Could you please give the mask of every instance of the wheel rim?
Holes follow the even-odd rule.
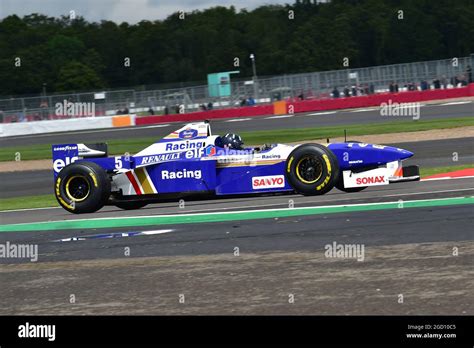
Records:
[[[299,160],[296,166],[296,175],[300,181],[306,184],[313,184],[321,178],[323,170],[323,165],[320,157],[312,156],[305,156]]]
[[[76,175],[69,178],[66,183],[65,188],[66,194],[71,201],[78,202],[85,200],[89,196],[90,192],[90,185],[85,176]]]

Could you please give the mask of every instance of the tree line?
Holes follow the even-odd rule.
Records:
[[[273,75],[369,66],[466,56],[474,52],[474,24],[474,2],[470,0],[416,0],[334,0],[328,3],[318,3],[307,0],[298,0],[294,4],[261,6],[253,10],[237,10],[233,7],[217,7],[186,13],[177,12],[163,20],[145,21],[133,24],[108,21],[90,22],[81,17],[72,19],[66,16],[55,18],[35,13],[21,18],[13,14],[0,21],[0,95],[40,94],[44,86],[48,92],[77,91],[104,88],[113,88],[177,82],[205,81],[208,73],[223,71],[240,70],[240,77],[252,76],[251,53],[255,54],[258,75]]]

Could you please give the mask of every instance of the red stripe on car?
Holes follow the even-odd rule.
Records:
[[[132,172],[130,171],[128,172],[126,172],[126,174],[132,185],[137,195],[141,195],[142,193],[138,184]]]

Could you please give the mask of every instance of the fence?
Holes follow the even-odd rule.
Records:
[[[209,97],[209,89],[207,85],[201,85],[168,89],[158,89],[141,91],[133,89],[64,94],[20,98],[0,99],[0,115],[3,122],[13,122],[27,120],[38,120],[74,117],[78,115],[57,113],[56,106],[65,102],[80,103],[95,103],[95,116],[110,115],[119,113],[172,113],[197,110],[211,102],[213,108],[225,108],[239,105],[243,99],[254,98],[257,103],[269,103],[275,99],[293,98],[302,95],[306,99],[317,99],[329,97],[332,90],[336,87],[340,89],[355,86],[360,93],[374,93],[386,91],[390,83],[395,83],[402,87],[410,83],[419,85],[421,81],[431,82],[438,79],[443,87],[467,83],[469,79],[468,68],[474,66],[474,53],[467,57],[354,69],[345,69],[321,72],[295,74],[261,78],[257,79],[257,91],[258,95],[254,95],[254,87],[249,79],[231,82],[232,93],[229,97],[213,98]]]

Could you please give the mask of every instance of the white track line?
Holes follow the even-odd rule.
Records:
[[[168,230],[162,230],[140,231],[136,231],[140,233],[133,235],[129,232],[125,232],[121,234],[121,238],[126,238],[147,235],[155,235],[168,233],[176,230],[171,229],[166,229]],[[95,237],[99,235],[107,235],[107,233],[98,233],[100,234],[90,235],[86,235],[77,237],[73,237],[56,240],[52,241],[55,242],[63,242],[80,241],[84,241],[88,239],[94,239],[89,237]],[[116,237],[104,237],[100,239],[109,239],[118,238]],[[113,236],[111,235],[116,235],[119,233],[111,233],[108,235]]]
[[[117,131],[136,130],[140,130],[152,128],[158,128],[167,127],[171,124],[158,124],[160,125],[140,126],[111,128],[102,129],[98,130],[87,130],[76,132],[75,131],[71,132],[61,132],[42,134],[33,134],[29,135],[15,136],[15,138],[34,137],[46,137],[62,135],[86,134],[92,133],[111,132]]]
[[[312,116],[325,115],[334,114],[338,112],[336,111],[329,111],[327,112],[320,112],[307,114],[304,116]]]
[[[141,127],[129,128],[127,129],[143,129],[154,128],[158,128],[167,127],[171,125],[169,124],[158,124],[158,125],[142,126]]]
[[[280,115],[276,116],[267,117],[264,119],[273,119],[288,118],[293,117],[293,115]]]
[[[378,108],[368,108],[364,109],[360,109],[351,111],[348,112],[355,113],[361,112],[372,111],[377,111],[380,109]]]
[[[223,121],[226,122],[238,122],[251,120],[251,118],[242,118],[240,119],[234,119]]]
[[[438,106],[443,106],[458,105],[472,103],[472,101],[459,101],[455,102],[451,102],[440,104],[434,104]]]
[[[146,231],[142,231],[141,234],[146,235],[154,235],[168,233],[173,231],[175,230],[169,229],[167,230],[162,230]]]

